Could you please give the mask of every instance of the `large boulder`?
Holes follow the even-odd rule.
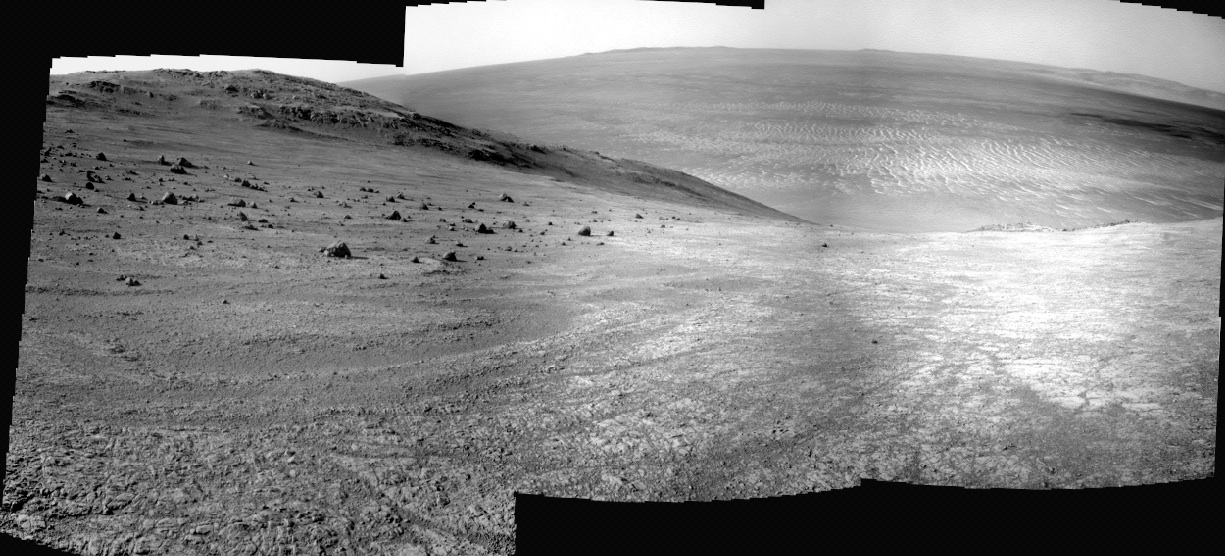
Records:
[[[336,241],[323,249],[321,251],[330,257],[345,258],[351,258],[352,256],[350,250],[344,242],[340,241]]]

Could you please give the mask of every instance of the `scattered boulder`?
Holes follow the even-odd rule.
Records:
[[[457,261],[457,256],[455,251],[449,251],[443,256],[443,260],[452,262]]]
[[[118,240],[122,238],[121,234],[118,232],[114,232],[112,236],[112,239]]]
[[[49,174],[43,173],[39,178],[41,181],[46,182],[51,182],[52,180],[51,176]]]
[[[163,195],[161,202],[164,204],[178,205],[178,201],[177,197],[171,192],[168,192]]]
[[[512,220],[508,220],[504,225],[505,228],[510,229],[517,229],[517,224]]]
[[[323,252],[330,257],[345,258],[351,258],[351,251],[343,241],[336,241],[320,251]]]
[[[391,220],[401,220],[402,218],[399,212],[397,211],[393,211],[390,215],[386,217],[386,219]]]
[[[186,170],[180,165],[176,164],[171,167],[170,172],[178,174],[186,174]]]
[[[500,201],[507,202],[514,202],[512,198],[508,195],[504,193],[500,196]]]
[[[590,236],[591,234],[591,228],[588,226],[584,226],[578,230],[577,234],[581,236]]]
[[[244,200],[240,199],[236,199],[226,204],[234,207],[243,208],[247,206]]]
[[[100,161],[107,161],[107,159],[104,153],[100,152],[98,152],[95,158]]]

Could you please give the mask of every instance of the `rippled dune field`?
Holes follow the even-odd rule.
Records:
[[[1167,223],[1220,216],[1225,168],[1225,111],[1130,94],[1116,73],[1109,86],[1087,81],[1088,72],[993,60],[871,51],[850,52],[714,49],[644,49],[357,82],[348,85],[464,125],[512,130],[529,141],[585,145],[608,155],[633,158],[679,169],[808,220],[896,231],[963,231],[991,223],[1026,221],[1057,228],[1084,226],[1127,219]]]

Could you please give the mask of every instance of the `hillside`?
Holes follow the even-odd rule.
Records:
[[[315,80],[259,71],[202,73],[175,69],[121,74],[78,74],[51,82],[47,105],[104,110],[148,119],[169,117],[231,122],[343,140],[429,149],[506,168],[642,198],[730,210],[741,213],[791,220],[795,218],[686,174],[635,161],[615,159],[584,150],[522,143],[509,134],[484,132],[462,127],[415,112],[355,90]]]

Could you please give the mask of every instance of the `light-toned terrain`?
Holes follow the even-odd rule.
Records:
[[[887,231],[965,231],[996,222],[1030,221],[1061,229],[1129,219],[1162,223],[1216,217],[1225,205],[1225,106],[1220,95],[1144,78],[994,60],[876,51],[823,51],[712,48],[630,50],[406,76],[365,79],[345,84],[462,125],[508,130],[534,141],[571,144],[675,168],[807,220],[865,226]],[[1137,95],[1163,92],[1182,103]]]
[[[853,226],[798,221],[680,175],[578,151],[538,150],[402,114],[368,97],[267,74],[157,75],[79,74],[52,77],[41,166],[52,181],[37,181],[23,328],[0,530],[85,554],[339,552],[366,554],[507,554],[514,547],[513,492],[614,500],[706,500],[763,497],[848,487],[863,477],[935,485],[1037,489],[1137,485],[1211,477],[1215,468],[1222,218],[1169,223],[1133,223],[1067,232],[888,233]],[[351,122],[280,116],[276,104],[355,105]],[[124,200],[130,192],[153,202],[169,191],[200,201],[168,206]],[[354,258],[330,259],[318,251],[338,238],[350,245]],[[472,161],[468,148],[495,152],[515,164]],[[155,162],[159,155],[193,162],[183,175]],[[86,207],[55,202],[68,190],[81,196]],[[102,180],[87,190],[83,170],[93,170]],[[129,85],[109,93],[90,80]],[[408,220],[383,219],[395,209]]]

